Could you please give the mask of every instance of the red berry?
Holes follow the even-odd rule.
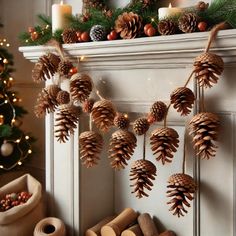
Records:
[[[90,41],[90,37],[88,32],[83,32],[80,36],[80,40],[84,42],[86,42]]]
[[[111,34],[108,34],[107,37],[108,40],[112,40],[112,38]]]
[[[199,21],[198,26],[199,31],[203,32],[206,31],[207,27],[207,23],[205,22],[200,22]]]
[[[144,33],[147,34],[147,30],[151,27],[153,27],[151,23],[149,23],[145,25],[144,28]]]
[[[110,34],[113,39],[117,39],[118,35],[116,31],[114,30],[113,29],[110,33]]]
[[[152,36],[156,35],[156,29],[153,27],[149,27],[146,32],[147,36],[151,37]]]
[[[33,33],[35,31],[34,27],[28,27],[28,31],[29,33]]]

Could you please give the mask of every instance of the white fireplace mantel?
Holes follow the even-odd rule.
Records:
[[[222,131],[217,155],[213,160],[205,161],[200,161],[193,157],[190,143],[187,154],[187,172],[195,177],[201,183],[195,200],[187,215],[181,219],[177,219],[169,213],[165,201],[166,181],[168,176],[181,170],[181,161],[183,154],[183,137],[186,121],[172,110],[167,124],[175,127],[180,135],[180,147],[171,165],[166,168],[157,164],[158,174],[149,198],[138,200],[130,193],[129,180],[129,169],[115,174],[109,167],[105,146],[100,165],[92,170],[80,166],[79,157],[78,137],[79,133],[87,129],[88,118],[84,115],[80,121],[79,127],[67,143],[59,144],[54,137],[54,114],[46,115],[46,189],[49,195],[49,202],[48,206],[51,215],[59,217],[65,221],[68,231],[68,235],[82,235],[85,229],[93,225],[102,218],[120,211],[125,207],[132,207],[140,212],[149,212],[155,219],[160,229],[166,228],[174,230],[180,236],[208,236],[219,235],[236,236],[236,228],[235,224],[236,192],[235,184],[236,178],[236,142],[236,96],[235,92],[236,84],[235,76],[236,72],[236,29],[220,31],[210,50],[222,56],[226,66],[224,73],[217,84],[211,89],[206,91],[206,105],[209,111],[217,112],[222,120]],[[107,98],[113,100],[121,111],[136,113],[148,112],[150,105],[156,100],[168,101],[170,92],[178,86],[183,85],[191,70],[194,58],[204,51],[208,38],[209,32],[196,33],[133,39],[63,45],[66,56],[76,63],[80,62],[80,69],[90,74],[97,89]],[[34,46],[30,47],[19,47],[26,59],[36,63],[38,58],[48,52],[55,52],[54,47],[42,46]],[[138,144],[133,159],[141,158],[142,152],[142,138],[138,137]],[[194,80],[189,83],[189,87],[196,91],[197,87]],[[148,144],[147,146],[147,157],[153,158]],[[64,89],[68,88],[68,81],[64,81],[61,85]],[[107,145],[110,133],[106,136],[106,145]]]

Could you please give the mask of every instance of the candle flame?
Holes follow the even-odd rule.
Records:
[[[172,8],[172,4],[170,2],[168,7],[171,8]]]
[[[61,0],[60,5],[63,5],[63,0]]]

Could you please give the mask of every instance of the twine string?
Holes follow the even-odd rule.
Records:
[[[143,136],[143,160],[147,159],[146,158],[146,131]]]

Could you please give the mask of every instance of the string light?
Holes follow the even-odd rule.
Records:
[[[81,56],[80,59],[80,61],[83,61],[85,58],[85,56]]]
[[[28,151],[28,154],[31,154],[32,152],[32,150],[30,148]]]
[[[28,140],[29,138],[28,134],[26,137],[25,135],[25,139]]]
[[[22,165],[22,162],[20,161],[16,164],[21,165]]]

